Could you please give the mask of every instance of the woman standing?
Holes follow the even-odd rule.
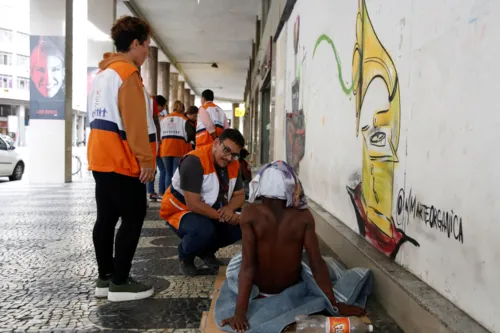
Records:
[[[171,180],[180,162],[180,158],[192,150],[192,147],[186,131],[188,119],[184,114],[185,109],[184,104],[180,101],[175,101],[173,105],[173,112],[161,120],[161,135],[162,141],[160,149],[160,155],[163,161],[166,171],[165,185],[166,185],[167,190],[171,183]]]

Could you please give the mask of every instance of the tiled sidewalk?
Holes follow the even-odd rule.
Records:
[[[94,283],[97,273],[91,236],[96,214],[94,195],[94,184],[92,178],[87,177],[72,184],[45,186],[0,182],[0,332],[158,332],[197,333],[202,311],[207,311],[209,306],[209,295],[213,288],[216,271],[202,270],[202,275],[191,278],[179,276],[176,252],[178,239],[158,216],[159,203],[151,203],[142,232],[142,236],[134,261],[132,274],[140,280],[152,282],[155,286],[155,298],[134,302],[112,303],[94,298]],[[376,326],[385,328],[378,332],[401,332],[397,327],[377,306],[372,304],[369,308]],[[241,248],[236,244],[219,252],[218,257],[226,261]]]

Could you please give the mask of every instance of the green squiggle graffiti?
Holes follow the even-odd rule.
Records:
[[[313,58],[318,47],[323,41],[327,42],[332,48],[334,53],[337,64],[338,74],[338,79],[340,83],[341,87],[343,91],[346,95],[350,95],[352,92],[354,88],[354,82],[352,83],[350,87],[347,87],[343,79],[342,70],[342,66],[341,61],[336,48],[332,40],[327,35],[323,34],[318,38],[316,42],[313,53]],[[357,72],[355,77],[357,78],[353,81],[357,80],[358,73]]]

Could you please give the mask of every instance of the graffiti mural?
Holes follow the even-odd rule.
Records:
[[[410,188],[409,193],[405,193],[405,189],[401,188],[398,193],[396,215],[396,221],[399,226],[408,224],[411,217],[412,218],[417,221],[421,221],[426,226],[434,230],[439,231],[446,235],[449,239],[453,238],[462,244],[464,243],[464,239],[462,217],[458,215],[453,210],[445,210],[433,205],[424,203],[417,199]]]
[[[286,155],[287,163],[289,163],[297,174],[299,173],[299,165],[305,154],[305,125],[304,112],[302,106],[302,101],[300,97],[301,91],[300,87],[301,79],[301,61],[297,66],[297,55],[299,51],[300,16],[297,16],[294,26],[294,58],[296,71],[295,73],[296,77],[291,87],[292,107],[292,112],[287,112],[286,119]]]
[[[367,11],[365,0],[359,0],[359,7],[356,23],[356,39],[352,61],[352,87],[346,86],[342,77],[341,64],[335,46],[330,38],[325,35],[320,36],[316,43],[315,50],[323,42],[330,44],[335,54],[339,71],[339,80],[346,95],[354,94],[356,102],[356,137],[361,133],[363,145],[362,152],[362,164],[361,181],[355,188],[346,187],[355,210],[360,234],[386,255],[395,258],[402,244],[409,242],[416,246],[420,246],[417,241],[407,236],[402,229],[397,228],[392,215],[393,203],[394,169],[398,160],[398,151],[400,131],[400,114],[401,110],[400,91],[397,70],[389,54],[380,41],[377,36]],[[380,79],[384,82],[387,89],[389,108],[385,110],[374,110],[372,122],[360,128],[360,121],[363,102],[371,83],[376,79]]]

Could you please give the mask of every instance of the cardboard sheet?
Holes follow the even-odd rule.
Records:
[[[201,333],[226,333],[219,329],[214,320],[214,314],[215,304],[219,294],[220,289],[222,285],[226,278],[226,266],[222,266],[224,267],[220,267],[219,272],[216,278],[214,286],[214,290],[212,294],[212,297],[210,309],[208,312],[203,312],[200,324],[200,329]],[[295,324],[294,323],[284,330],[283,333],[296,333]],[[370,324],[371,322],[368,317],[361,317],[365,323]]]

